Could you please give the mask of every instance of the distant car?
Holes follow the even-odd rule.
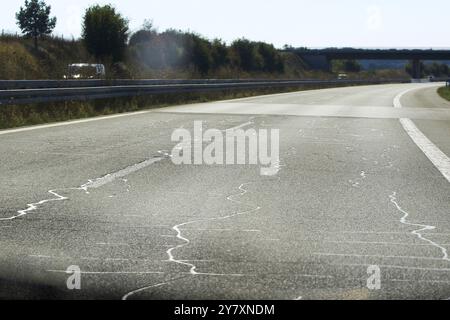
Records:
[[[348,75],[344,73],[339,73],[337,79],[340,80],[346,80],[348,77]]]
[[[68,73],[64,77],[64,79],[101,79],[105,78],[106,74],[105,65],[101,64],[78,63],[77,63],[75,64],[68,64]]]
[[[428,78],[429,81],[431,82],[435,80],[435,77],[432,75],[431,74]]]

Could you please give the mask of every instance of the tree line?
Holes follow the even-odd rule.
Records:
[[[239,39],[228,45],[220,39],[215,39],[211,41],[197,34],[175,30],[169,30],[159,33],[148,24],[146,24],[143,29],[138,31],[131,36],[129,43],[129,53],[134,61],[138,61],[145,67],[152,69],[185,68],[193,67],[202,74],[206,75],[211,71],[216,71],[221,68],[225,68],[229,67],[236,68],[249,72],[283,73],[284,69],[284,64],[281,54],[273,45],[261,42],[255,42],[245,39]]]
[[[185,32],[171,29],[163,32],[156,31],[150,22],[146,21],[141,29],[131,34],[128,20],[121,15],[112,5],[93,5],[86,10],[83,17],[82,34],[82,41],[89,53],[99,62],[106,61],[114,63],[129,61],[139,64],[139,68],[158,70],[169,69],[185,69],[194,68],[198,73],[205,75],[223,68],[232,68],[249,72],[282,73],[284,69],[284,62],[281,54],[273,45],[262,42],[256,42],[245,39],[239,39],[228,45],[220,39],[210,40],[191,32]],[[31,37],[35,40],[35,48],[38,48],[38,39],[52,32],[56,24],[56,18],[50,17],[51,7],[42,0],[25,0],[25,4],[16,15],[18,25],[26,36]]]

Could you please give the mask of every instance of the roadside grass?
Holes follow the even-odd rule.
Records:
[[[438,89],[438,94],[443,98],[449,101],[450,101],[450,87],[442,87]]]
[[[262,89],[247,91],[236,90],[205,93],[163,94],[143,96],[103,99],[88,101],[76,101],[15,105],[8,105],[0,106],[0,129],[2,129],[32,125],[85,118],[97,116],[137,111],[174,105],[197,103],[238,98],[267,94],[296,91],[301,89],[297,87],[295,88],[286,88]]]

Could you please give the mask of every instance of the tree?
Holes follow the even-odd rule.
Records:
[[[211,54],[213,62],[213,67],[217,69],[224,66],[228,65],[230,62],[229,51],[227,47],[226,43],[225,43],[219,39],[215,39],[212,43]]]
[[[94,5],[86,10],[83,20],[83,26],[82,37],[88,51],[98,59],[111,58],[114,62],[121,61],[124,56],[129,34],[128,20],[123,17],[120,13],[116,12],[116,9],[110,5],[101,6],[99,5]]]
[[[153,40],[157,38],[158,35],[156,29],[154,29],[152,21],[146,19],[143,24],[142,29],[139,30],[133,34],[130,38],[129,45],[133,47],[134,46],[144,43],[149,43]]]
[[[272,44],[269,44],[262,42],[258,44],[258,51],[259,53],[262,57],[264,62],[263,71],[272,73],[275,72],[283,72],[284,70],[284,64],[281,57],[279,53]]]
[[[257,49],[258,49],[258,44],[250,41],[246,39],[238,39],[232,43],[232,48],[237,56],[238,61],[237,62],[241,68],[245,71],[260,71],[262,68],[264,62],[262,57],[259,53]]]
[[[24,7],[20,7],[19,13],[16,13],[17,24],[25,35],[29,36],[34,38],[34,45],[37,50],[38,47],[38,38],[43,35],[51,34],[56,25],[57,17],[50,18],[51,6],[45,4],[44,0],[25,0]]]
[[[213,58],[212,60],[211,52],[210,43],[206,40],[196,35],[192,35],[192,45],[191,60],[194,65],[197,69],[202,75],[206,75],[210,69],[213,63]]]

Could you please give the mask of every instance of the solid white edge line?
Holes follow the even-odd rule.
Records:
[[[83,123],[105,120],[123,117],[132,116],[149,113],[154,110],[144,110],[146,111],[141,111],[126,113],[112,115],[95,117],[86,119],[76,120],[67,121],[55,123],[41,125],[31,126],[21,128],[2,130],[0,131],[0,135],[23,132],[42,129],[56,127],[64,126]]]
[[[425,136],[410,119],[402,118],[400,122],[405,130],[414,142],[441,173],[447,180],[450,183],[450,158],[444,153]]]
[[[443,152],[422,133],[413,122],[411,119],[401,118],[399,121],[408,135],[419,148],[433,164],[446,179],[450,183],[450,158]],[[395,97],[393,103],[395,108],[402,108],[401,99],[404,95],[412,91],[417,90],[423,88],[423,86],[419,87],[412,88],[402,92]]]

